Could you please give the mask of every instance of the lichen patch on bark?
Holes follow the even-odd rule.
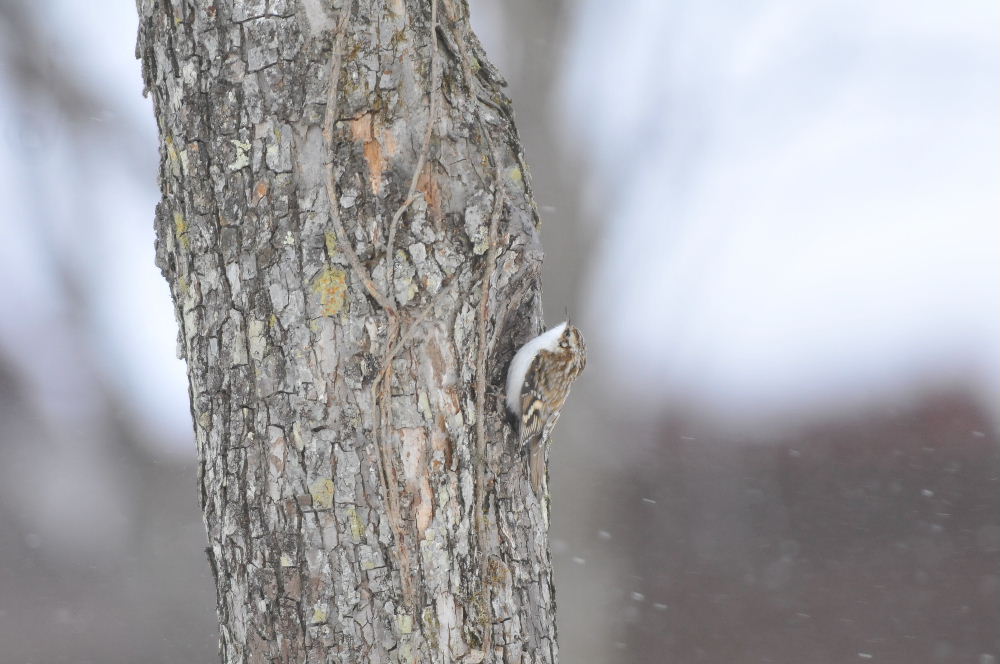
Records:
[[[323,315],[332,316],[340,313],[344,305],[347,290],[346,275],[342,269],[327,267],[315,279],[313,283],[313,290],[319,295],[321,302],[321,308]]]

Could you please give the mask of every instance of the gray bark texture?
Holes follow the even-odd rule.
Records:
[[[519,344],[541,330],[539,225],[504,84],[471,30],[465,0],[139,0],[138,52],[159,125],[162,199],[156,210],[156,259],[170,285],[180,328],[178,349],[187,362],[209,556],[217,584],[222,662],[556,662],[557,656],[546,499],[533,494],[500,395],[507,363]]]

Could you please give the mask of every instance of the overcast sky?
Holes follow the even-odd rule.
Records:
[[[765,414],[891,399],[927,382],[983,385],[993,403],[1000,366],[1000,122],[1000,4],[986,0],[945,3],[898,1],[633,2],[582,2],[567,55],[561,112],[569,121],[562,139],[588,162],[594,176],[584,184],[600,235],[598,260],[590,280],[589,337],[631,395],[684,394],[708,409],[738,415]]]

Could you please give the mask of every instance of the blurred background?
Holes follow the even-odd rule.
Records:
[[[562,657],[565,662],[998,663],[1000,654],[1000,6],[990,0],[683,2],[663,0],[470,0],[474,23],[495,62],[508,78],[543,220],[546,307],[553,322],[568,308],[587,336],[590,360],[556,432],[552,463],[553,537]],[[152,209],[158,197],[156,131],[134,56],[136,10],[129,0],[105,2],[0,0],[0,448],[0,663],[216,662],[214,588],[205,556],[184,368],[175,355],[176,328],[166,285],[153,265]]]

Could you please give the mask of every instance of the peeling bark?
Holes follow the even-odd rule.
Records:
[[[139,0],[139,51],[160,130],[162,199],[156,210],[157,262],[170,284],[180,328],[178,350],[187,361],[209,556],[216,579],[223,662],[556,662],[557,651],[545,504],[533,494],[499,395],[507,363],[520,343],[541,330],[538,221],[504,84],[470,29],[465,1],[449,0]]]

